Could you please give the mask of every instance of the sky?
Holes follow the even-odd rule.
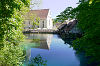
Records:
[[[51,17],[54,18],[56,18],[57,14],[58,15],[68,7],[70,7],[70,6],[74,8],[78,6],[79,5],[75,3],[78,3],[79,0],[42,0],[40,5],[39,6],[38,10],[39,9],[50,9],[51,13]]]

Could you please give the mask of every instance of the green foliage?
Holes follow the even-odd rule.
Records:
[[[38,26],[39,24],[40,18],[35,15],[36,14],[31,14],[30,19],[32,20],[33,24],[33,30],[37,24]]]
[[[38,26],[39,25],[40,17],[39,17],[34,13],[28,13],[24,15],[24,19],[26,20],[30,20],[30,21],[33,26],[31,29],[34,29],[36,25]],[[26,26],[24,23],[24,28]]]
[[[54,25],[59,22],[55,19],[53,19],[53,23]]]
[[[32,6],[30,6],[31,8],[29,9],[40,8],[42,4],[42,0],[32,0],[30,5]]]
[[[100,8],[99,5],[100,7],[100,2],[95,2],[95,1],[91,4],[90,4],[87,2],[85,2],[79,5],[77,8],[79,12],[79,14],[77,16],[78,22],[79,20],[78,27],[81,28],[84,33],[82,38],[75,40],[73,45],[74,49],[78,49],[78,51],[84,51],[85,52],[87,57],[91,57],[90,61],[88,62],[96,62],[94,63],[98,65],[99,63],[100,65],[100,53],[97,52],[100,52],[100,40],[99,42],[100,38],[100,15],[99,10],[100,12]]]
[[[22,62],[24,58],[23,51],[19,46],[20,42],[23,41],[24,37],[24,36],[22,32],[23,23],[24,19],[24,15],[29,11],[30,4],[30,0],[0,0],[0,66],[18,66],[22,65]],[[39,18],[35,19],[38,20],[38,19]]]
[[[0,66],[20,66],[18,65],[22,66],[22,61],[24,60],[23,51],[21,48],[21,47],[13,45],[14,44],[6,44],[0,51]]]
[[[93,63],[92,62],[96,64],[97,65],[95,66],[100,65],[100,1],[98,0],[86,0],[88,1],[84,0],[80,0],[79,4],[80,3],[78,7],[74,8],[70,11],[66,10],[63,12],[65,14],[66,13],[68,14],[63,17],[63,15],[61,15],[64,19],[65,20],[69,18],[70,18],[70,16],[75,19],[75,17],[78,21],[78,26],[83,32],[83,37],[76,39],[73,43],[73,48],[77,50],[77,52],[81,52],[84,51],[86,55],[86,56],[90,58],[89,63]]]
[[[20,42],[22,38],[23,39],[22,28],[23,18],[22,20],[23,15],[22,17],[23,11],[25,11],[24,7],[25,8],[27,9],[29,6],[29,2],[31,1],[27,0],[28,1],[24,0],[13,0],[5,1],[7,0],[3,0],[1,1],[0,2],[0,43],[7,41],[10,43],[16,44],[14,43],[19,43],[19,40]]]
[[[30,0],[0,0],[0,66],[18,66],[22,64],[22,62],[23,58],[24,58],[22,49],[17,45],[24,39],[24,36],[22,32],[23,15],[24,13],[28,11],[30,3]]]
[[[57,21],[61,20],[63,22],[66,20],[70,19],[75,18],[75,13],[72,12],[73,8],[71,7],[66,8],[62,13],[61,11],[60,15],[58,15],[56,19]]]
[[[29,64],[29,66],[47,66],[46,62],[47,64],[47,62],[48,61],[43,58],[41,57],[43,56],[37,55],[36,57],[32,58]]]

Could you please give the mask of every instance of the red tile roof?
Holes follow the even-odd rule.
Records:
[[[38,17],[40,17],[40,19],[46,19],[49,11],[49,9],[43,9],[39,10],[31,10],[27,13],[30,15],[30,14],[34,14]]]

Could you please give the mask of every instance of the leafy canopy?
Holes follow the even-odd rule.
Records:
[[[22,32],[23,15],[24,13],[28,11],[30,3],[30,0],[0,0],[0,66],[17,66],[22,65],[23,58],[24,58],[22,49],[17,45],[20,43],[20,40],[21,42],[24,38],[24,36]]]
[[[79,3],[78,7],[74,8],[70,8],[69,10],[69,7],[64,10],[59,16],[57,16],[58,18],[57,19],[65,20],[70,18],[77,19],[78,21],[78,27],[82,30],[83,34],[84,35],[80,38],[76,39],[73,43],[73,48],[78,50],[76,51],[78,52],[82,52],[84,51],[86,55],[86,56],[90,58],[89,62],[93,63],[91,62],[95,63],[96,66],[99,65],[100,65],[100,52],[99,54],[100,50],[100,1],[98,0],[80,0]]]

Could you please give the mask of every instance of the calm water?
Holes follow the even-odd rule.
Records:
[[[60,37],[59,39],[58,35],[52,34],[25,34],[26,36],[27,37],[25,42],[23,44],[22,42],[22,47],[24,48],[26,55],[26,59],[24,63],[24,66],[28,66],[30,60],[38,55],[39,55],[43,58],[41,59],[48,61],[46,62],[47,66],[86,66],[83,61],[85,61],[82,56],[76,54],[72,47],[70,49],[70,45],[66,43],[65,45],[65,41],[63,41]],[[81,59],[83,60],[80,60]]]

